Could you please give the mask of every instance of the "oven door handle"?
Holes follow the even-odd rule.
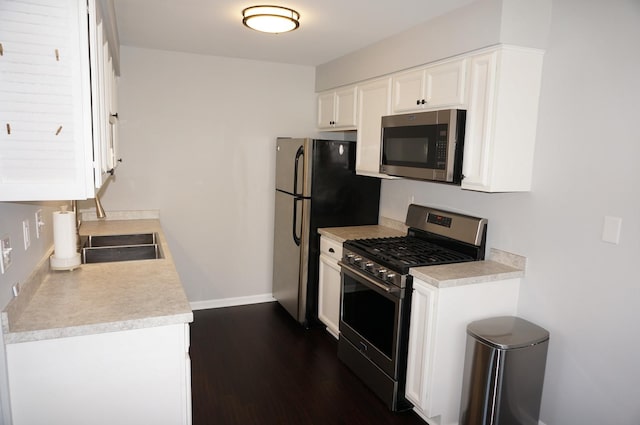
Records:
[[[393,294],[397,293],[401,291],[401,289],[393,285],[389,286],[379,283],[370,277],[356,269],[354,269],[347,264],[339,260],[338,264],[345,270],[355,275],[378,288],[383,291],[389,294]]]

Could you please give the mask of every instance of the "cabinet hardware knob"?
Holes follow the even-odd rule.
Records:
[[[328,252],[329,251],[331,253],[335,253],[335,250],[333,248],[329,248]]]
[[[421,105],[422,103],[423,105],[426,103],[425,99],[422,99],[421,101]]]
[[[417,100],[416,103],[416,105],[420,105],[420,100]]]
[[[115,114],[111,114],[112,117],[118,118],[118,113],[113,113]]]
[[[112,176],[113,176],[115,172],[114,169],[114,168],[109,169],[111,170],[107,170],[107,174],[108,173]]]
[[[117,162],[121,163],[124,161],[122,160],[124,159],[120,158],[116,160],[118,161]]]

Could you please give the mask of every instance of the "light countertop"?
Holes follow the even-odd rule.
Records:
[[[340,227],[324,228],[318,229],[318,233],[322,236],[325,236],[338,242],[341,243],[351,239],[378,238],[401,236],[405,235],[407,233],[390,228],[378,225],[366,225],[364,226],[354,226]]]
[[[2,321],[5,343],[14,343],[37,340],[75,336],[192,322],[193,314],[176,270],[159,221],[155,219],[83,222],[80,231],[81,235],[97,235],[157,232],[164,259],[91,264],[84,264],[74,271],[53,271],[48,268],[48,255],[30,278],[31,293],[28,300],[12,306],[14,302],[23,296],[24,291],[10,303],[2,314]]]
[[[344,243],[346,240],[355,239],[380,238],[404,236],[407,232],[407,227],[402,223],[388,218],[380,217],[380,224],[376,225],[351,226],[323,228],[318,229],[319,234],[340,243]]]

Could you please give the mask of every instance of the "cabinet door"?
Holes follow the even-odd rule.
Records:
[[[317,127],[321,129],[328,129],[332,128],[334,119],[334,113],[335,91],[330,92],[322,93],[318,95],[317,102]]]
[[[191,385],[190,362],[188,352],[189,324],[175,324],[165,326],[28,342],[7,345],[7,364],[12,418],[14,425],[49,424],[79,425],[89,423],[96,425],[127,424],[191,425]]]
[[[412,302],[410,324],[406,386],[406,396],[415,406],[428,417],[434,416],[430,413],[431,399],[432,395],[430,389],[431,379],[433,372],[435,354],[436,328],[438,289],[414,280],[414,290],[412,296]]]
[[[318,317],[327,327],[327,331],[337,338],[339,334],[340,300],[341,292],[341,284],[340,269],[338,262],[342,257],[342,244],[323,235],[320,242],[319,286],[319,294]]]
[[[465,103],[465,92],[466,60],[462,60],[429,67],[425,71],[425,83],[426,99],[425,108],[455,106],[459,106]]]
[[[116,112],[116,80],[112,57],[105,25],[105,20],[95,2],[89,0],[90,30],[91,37],[90,42],[92,105],[94,168],[94,180],[96,189],[99,189],[114,172],[117,165],[116,156],[117,125]]]
[[[464,178],[463,185],[472,185],[478,187],[486,187],[489,183],[489,166],[493,117],[493,111],[492,107],[495,88],[495,83],[497,52],[493,52],[477,56],[471,59],[469,105],[467,113],[464,150],[463,171]]]
[[[329,257],[324,255],[320,255],[319,274],[319,294],[318,317],[327,327],[327,331],[338,339],[339,333],[340,303],[341,285],[340,268],[337,262]]]
[[[336,91],[335,96],[334,126],[336,129],[355,128],[356,126],[356,120],[357,112],[356,105],[357,97],[356,86]]]
[[[468,107],[464,151],[462,189],[491,192],[529,191],[531,185],[543,56],[541,50],[505,46],[471,57]]]
[[[423,69],[404,73],[393,77],[393,113],[399,113],[420,110],[422,107],[422,101],[427,102],[424,96],[425,78],[425,74]]]
[[[384,78],[358,86],[358,122],[356,160],[356,174],[388,178],[390,177],[379,173],[381,134],[381,117],[390,114],[391,78]]]
[[[0,62],[0,74],[7,77],[0,79],[0,109],[3,113],[0,135],[0,201],[82,199],[93,196],[93,154],[91,146],[91,101],[89,85],[88,29],[87,25],[86,0],[63,0],[55,2],[35,3],[26,8],[23,1],[3,1],[0,19],[3,51]]]

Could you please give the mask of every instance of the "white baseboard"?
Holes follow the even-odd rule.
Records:
[[[210,309],[234,306],[245,305],[269,302],[275,301],[272,294],[268,293],[269,294],[264,294],[241,297],[198,301],[191,302],[190,305],[192,310],[197,310]]]

